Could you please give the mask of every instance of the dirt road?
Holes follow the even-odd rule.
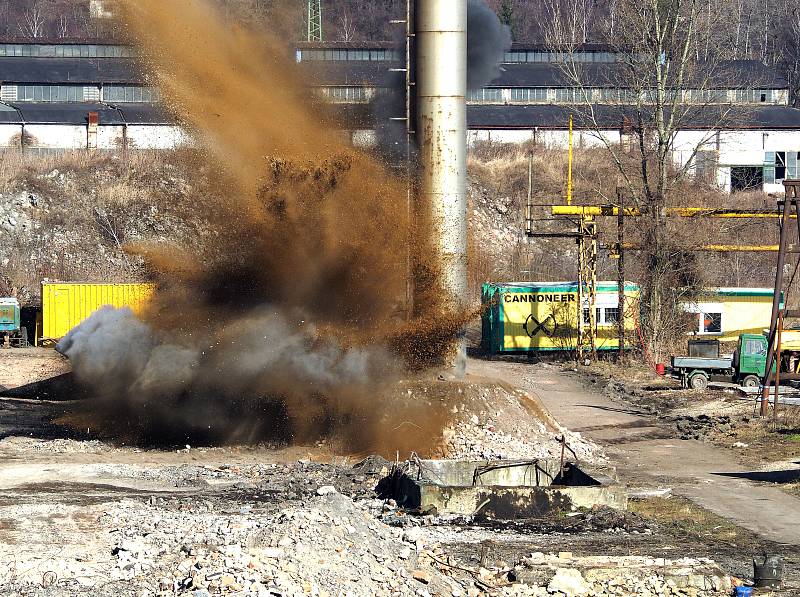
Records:
[[[483,376],[494,376],[534,394],[561,424],[606,446],[606,451],[624,482],[632,486],[671,487],[674,493],[685,496],[701,506],[769,540],[790,545],[800,545],[800,500],[774,486],[754,483],[745,478],[748,472],[739,466],[733,453],[704,442],[677,439],[654,418],[609,398],[579,374],[565,371],[560,366],[509,362],[490,362],[472,359],[469,364],[470,373]]]

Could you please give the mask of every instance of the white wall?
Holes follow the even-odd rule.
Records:
[[[187,132],[179,126],[161,125],[129,125],[127,134],[128,144],[129,148],[146,149],[168,149],[191,144],[191,138]]]
[[[86,148],[87,144],[87,127],[84,125],[52,124],[29,124],[25,125],[26,139],[26,146],[34,148],[51,149],[76,148]]]
[[[87,125],[41,124],[27,124],[24,129],[30,140],[29,147],[44,149],[85,149],[87,145]],[[127,132],[128,146],[132,149],[168,149],[192,143],[191,136],[178,125],[129,125]],[[124,125],[102,125],[98,125],[97,144],[98,149],[118,149],[123,147],[125,132]],[[0,124],[0,148],[19,147],[19,141],[23,128],[21,124]]]
[[[567,148],[569,143],[569,130],[529,129],[470,129],[468,133],[468,144],[471,148],[477,142],[517,143],[532,142],[550,148]],[[581,131],[576,130],[573,134],[573,147],[601,147],[605,145],[601,135],[611,144],[620,144],[620,132],[615,130],[608,130],[599,132]]]

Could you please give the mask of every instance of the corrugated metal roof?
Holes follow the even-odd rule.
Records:
[[[169,113],[164,107],[156,104],[136,103],[115,103],[110,105],[119,109],[122,113],[124,120],[129,124],[176,124],[176,118]]]
[[[9,104],[20,111],[25,122],[29,124],[66,124],[83,125],[87,123],[89,112],[98,112],[101,124],[124,124],[123,119],[118,111],[104,104],[87,102],[77,103],[45,103],[17,102]]]
[[[145,78],[135,59],[127,58],[48,58],[26,57],[0,57],[0,81],[10,83],[90,84],[109,83],[142,84]]]
[[[575,87],[575,77],[588,87],[605,87],[636,88],[641,87],[641,80],[633,81],[631,72],[626,64],[618,62],[576,63],[573,72],[568,75],[563,65],[555,63],[532,62],[527,63],[502,64],[500,76],[490,83],[489,87]],[[789,87],[786,77],[758,61],[750,60],[738,60],[719,63],[707,69],[701,69],[694,77],[697,83],[687,83],[683,88],[756,89],[785,89]],[[310,85],[386,85],[388,69],[395,65],[378,62],[310,61],[298,64]]]

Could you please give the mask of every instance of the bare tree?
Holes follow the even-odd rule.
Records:
[[[22,13],[18,22],[18,28],[21,36],[28,38],[38,38],[44,35],[46,21],[45,12],[39,2],[34,2],[29,8]]]
[[[340,34],[339,37],[341,41],[349,42],[353,40],[355,36],[355,22],[350,18],[347,10],[342,10],[339,19],[339,30]]]
[[[715,46],[706,36],[714,29],[712,21],[697,0],[617,0],[615,35],[610,41],[619,62],[600,67],[577,60],[576,36],[572,23],[556,15],[549,20],[548,41],[552,52],[560,53],[559,69],[570,87],[576,120],[604,146],[616,167],[631,204],[647,215],[644,221],[643,321],[653,351],[657,356],[666,339],[664,335],[677,301],[672,289],[677,288],[676,275],[688,285],[691,277],[686,269],[675,267],[678,260],[686,264],[685,250],[675,245],[666,233],[666,207],[676,188],[696,172],[701,158],[713,158],[720,129],[742,117],[741,110],[728,102],[727,89],[733,85],[719,68],[719,57],[711,54]],[[702,131],[689,140],[679,133],[688,129]],[[559,11],[558,0],[547,0],[554,11]],[[609,132],[621,127],[620,134],[616,137]]]
[[[59,15],[57,23],[57,36],[60,38],[64,38],[69,37],[69,25],[68,16],[61,14],[63,15]]]

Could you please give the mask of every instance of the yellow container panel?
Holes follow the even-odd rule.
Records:
[[[153,294],[156,286],[149,284],[123,283],[118,284],[96,283],[58,283],[42,282],[43,339],[59,339],[101,307],[107,305],[118,307],[130,307],[135,314],[142,311]]]
[[[486,324],[485,334],[492,335],[495,328],[499,333],[491,351],[561,351],[574,349],[576,345],[579,312],[578,307],[578,294],[575,286],[553,286],[547,288],[501,288],[492,298],[496,303],[495,315],[486,314],[494,321]],[[618,330],[615,322],[603,324],[598,321],[595,334],[596,347],[600,350],[610,350],[618,347]],[[635,329],[633,309],[638,305],[639,289],[628,285],[625,292],[627,308],[624,318],[625,329],[631,331]],[[601,292],[597,295],[600,303],[601,297],[609,297],[604,303],[616,307],[616,292]]]

